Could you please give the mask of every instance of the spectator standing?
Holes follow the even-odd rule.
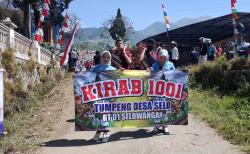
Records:
[[[100,53],[99,51],[96,51],[96,53],[94,57],[94,65],[96,65],[100,64],[100,58],[101,60]]]
[[[211,42],[208,49],[207,58],[210,62],[211,61],[215,60],[215,55],[217,51],[216,52],[216,48]]]
[[[145,44],[146,49],[145,54],[145,60],[148,66],[151,67],[153,64],[154,63],[156,62],[156,59],[155,59],[157,55],[157,51],[153,51],[158,49],[155,49],[156,41],[152,39],[150,39],[146,41]]]
[[[199,51],[198,53],[197,48],[194,48],[192,52],[191,51],[192,63],[193,65],[197,65],[199,61]]]
[[[208,44],[206,43],[201,42],[201,46],[199,60],[199,64],[201,64],[207,61],[207,56],[208,48]]]
[[[123,41],[121,40],[117,40],[115,44],[116,45],[112,50],[112,66],[113,66],[118,69],[131,69],[132,65],[132,55],[130,51],[130,49],[125,47]]]
[[[219,45],[216,50],[216,57],[218,58],[223,54],[223,50],[221,46]]]
[[[171,53],[172,57],[171,55],[172,59],[173,64],[174,62],[175,67],[179,66],[178,65],[179,57],[179,52],[177,47],[177,43],[174,41],[173,41],[169,44],[171,44]]]

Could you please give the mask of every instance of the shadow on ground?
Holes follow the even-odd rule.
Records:
[[[152,137],[153,135],[152,133],[145,129],[138,129],[140,130],[133,131],[115,132],[117,133],[111,134],[110,133],[109,142],[113,142],[122,140],[139,139]],[[78,139],[72,140],[64,139],[60,139],[58,140],[53,140],[46,142],[45,142],[43,146],[48,147],[68,147],[81,146],[85,146],[99,144],[95,141],[91,140]]]

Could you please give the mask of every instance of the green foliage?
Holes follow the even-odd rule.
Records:
[[[7,73],[13,76],[16,74],[16,68],[14,60],[15,59],[14,55],[14,51],[11,49],[10,49],[6,50],[6,51],[2,53],[2,64],[5,69],[6,69]]]
[[[224,138],[235,144],[243,146],[243,150],[250,153],[250,118],[249,120],[250,114],[250,98],[227,96],[221,97],[217,95],[212,91],[207,90],[205,91],[197,89],[189,89],[189,97],[190,109],[192,113],[208,123],[211,127],[216,129]]]
[[[55,0],[51,1],[50,7],[50,11],[49,22],[53,25],[62,24],[64,17],[62,16],[62,12],[67,9],[68,9],[69,5],[73,0]]]
[[[38,85],[34,91],[34,95],[29,95],[29,97],[23,98],[17,97],[19,98],[15,98],[15,102],[12,103],[13,107],[9,105],[4,108],[12,112],[11,114],[5,114],[7,115],[5,121],[5,128],[8,133],[1,141],[0,139],[0,149],[5,153],[13,153],[17,152],[26,153],[30,153],[26,150],[31,150],[38,147],[39,144],[37,140],[34,139],[32,134],[30,134],[30,132],[23,131],[28,125],[28,127],[32,126],[31,121],[30,121],[32,116],[36,114],[37,110],[43,105],[42,101],[43,101],[45,95],[48,94],[55,85],[55,83],[47,82],[39,86]],[[17,111],[13,112],[13,108]],[[33,123],[35,122],[34,120]]]
[[[37,68],[37,64],[32,58],[24,64],[24,69],[30,73],[35,72],[33,71]]]
[[[29,10],[29,4],[31,4],[35,14],[35,19],[37,24],[40,15],[39,12],[39,6],[45,1],[41,0],[14,0],[13,3],[15,7],[20,9],[22,10],[24,15],[23,22],[24,27],[23,30],[24,30],[22,34],[26,36],[28,36],[28,28],[29,22],[28,24]],[[63,21],[63,17],[61,13],[66,9],[70,6],[68,5],[74,0],[52,0],[50,6],[50,14],[49,18],[45,20],[47,22],[53,25],[61,24]]]
[[[237,58],[232,60],[228,62],[226,60],[223,56],[222,58],[215,62],[208,62],[192,69],[190,71],[190,86],[193,87],[200,87],[204,89],[205,89],[209,88],[214,89],[222,95],[228,94],[232,94],[240,96],[249,96],[250,88],[250,70],[249,64],[250,66],[250,61],[246,59]]]
[[[250,69],[250,59],[244,58],[236,58],[230,61],[231,65],[231,70],[240,70],[245,69],[247,69],[245,70]]]
[[[132,23],[127,17],[123,17],[120,9],[118,9],[116,17],[106,21],[103,25],[105,30],[102,35],[102,37],[108,37],[106,33],[108,31],[110,36],[115,40],[121,39],[126,42],[127,40],[128,42],[128,34],[132,33],[134,30],[132,24]]]
[[[115,19],[112,23],[112,25],[110,29],[109,30],[111,37],[115,40],[116,40],[120,38],[124,39],[126,35],[126,28],[124,22],[122,18],[121,11],[122,10],[118,9],[117,14]]]

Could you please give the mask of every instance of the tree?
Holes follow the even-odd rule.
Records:
[[[23,31],[23,35],[29,38],[31,38],[31,14],[30,16],[31,10],[31,5],[35,3],[42,2],[39,0],[13,0],[12,5],[17,8],[20,8],[23,12],[24,16],[23,17],[23,25],[25,25]]]
[[[61,25],[64,19],[63,14],[62,16],[62,12],[64,12],[64,10],[68,9],[69,5],[73,0],[53,0],[52,2],[51,0],[50,11],[50,15],[48,19],[51,23],[53,25],[59,25],[57,24]]]
[[[35,20],[37,20],[36,23],[38,23],[39,17],[40,15],[38,10],[41,5],[43,4],[43,0],[13,0],[12,5],[17,8],[20,8],[23,12],[24,13],[23,24],[24,25],[23,35],[30,38],[31,36],[31,17],[30,13],[31,8],[33,8],[35,15]],[[51,0],[50,9],[50,14],[49,18],[46,19],[48,23],[48,21],[49,21],[51,25],[61,24],[63,20],[62,12],[69,7],[70,2],[74,1],[72,0]]]
[[[15,11],[17,10],[13,11],[12,16],[11,14],[11,19],[14,24],[19,26],[17,28],[16,30],[17,32],[22,33],[23,29],[23,21],[22,23],[23,17],[21,11]]]
[[[121,39],[125,41],[128,41],[128,34],[133,32],[134,30],[132,24],[132,23],[127,17],[123,17],[120,9],[118,9],[116,17],[109,20],[104,23],[104,26],[108,31],[110,35],[114,40]]]

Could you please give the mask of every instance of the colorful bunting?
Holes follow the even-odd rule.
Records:
[[[43,7],[42,5],[41,15],[38,22],[38,28],[35,34],[34,39],[34,43],[37,44],[39,43],[37,42],[41,42],[43,41],[43,37],[42,24],[44,22],[44,18],[49,15],[49,10],[50,0],[44,0]]]
[[[69,28],[68,19],[69,21],[69,17],[67,13],[64,19],[64,23],[63,21],[62,27],[60,31],[60,33],[57,41],[56,48],[59,49],[60,49],[60,47],[62,43],[62,36],[63,38],[65,31]]]

